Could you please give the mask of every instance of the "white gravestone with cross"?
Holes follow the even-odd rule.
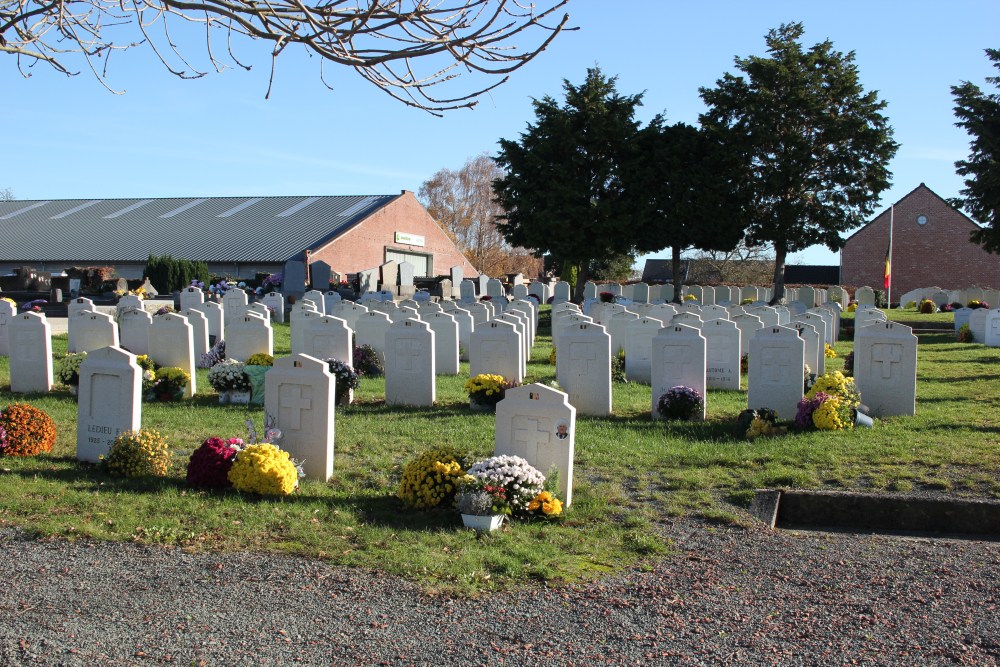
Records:
[[[704,399],[701,411],[693,416],[693,420],[705,420],[707,347],[705,338],[699,329],[683,324],[672,324],[661,329],[653,339],[651,371],[652,397],[651,411],[654,418],[659,419],[657,405],[660,397],[673,387],[684,386],[697,390]]]
[[[646,316],[637,318],[629,322],[626,327],[625,360],[625,373],[628,381],[651,385],[652,357],[652,341],[664,325],[663,321]]]
[[[471,336],[474,329],[474,321],[470,312],[464,308],[455,305],[444,311],[455,319],[458,326],[458,338],[460,361],[469,361],[469,351],[471,344]]]
[[[787,327],[773,326],[758,330],[749,341],[748,409],[773,408],[781,420],[790,420],[795,418],[798,403],[804,392],[805,343],[796,330]]]
[[[597,416],[609,416],[612,412],[611,353],[610,336],[603,326],[592,323],[583,322],[564,330],[557,356],[557,376],[559,384],[567,391],[570,403],[582,414]]]
[[[391,324],[385,335],[386,356],[385,371],[385,399],[387,405],[401,405],[425,407],[432,407],[436,397],[435,366],[435,335],[427,323],[416,320],[404,320]]]
[[[858,333],[863,327],[880,322],[885,322],[887,318],[884,312],[873,307],[859,308],[855,313],[855,342]]]
[[[861,402],[870,408],[870,414],[877,417],[896,416],[913,416],[915,412],[917,357],[917,338],[907,326],[892,322],[881,322],[864,327],[858,335],[855,346],[854,369],[855,384],[861,395]]]
[[[112,316],[101,312],[91,312],[81,311],[74,319],[74,324],[76,331],[76,352],[88,352],[108,346],[119,346],[118,328]]]
[[[174,313],[168,313],[163,315],[155,316],[149,331],[149,355],[155,363],[162,367],[178,367],[188,373],[190,378],[184,393],[185,398],[191,398],[196,391],[196,373],[193,338],[193,327],[184,316]]]
[[[741,377],[741,333],[735,322],[725,319],[714,319],[706,322],[701,331],[706,340],[706,389],[740,390]]]
[[[16,315],[9,320],[10,356],[9,363],[10,387],[11,393],[41,393],[50,391],[53,384],[53,374],[51,328],[45,316],[40,313],[28,312]]]
[[[875,306],[875,292],[870,286],[862,286],[855,291],[855,299],[859,306],[864,305]]]
[[[422,318],[434,333],[435,348],[434,352],[436,373],[442,375],[457,375],[459,371],[459,326],[453,313],[437,312],[424,312]]]
[[[975,342],[980,343],[985,343],[986,337],[986,319],[989,311],[985,309],[973,309],[973,311],[969,316],[968,323]],[[859,329],[856,329],[856,334]]]
[[[984,342],[987,347],[1000,347],[1000,309],[995,308],[987,311],[985,322],[985,331]]]
[[[513,324],[503,321],[491,321],[481,326],[477,325],[470,338],[470,377],[482,374],[495,374],[520,383],[523,379],[522,369],[525,365],[523,359],[523,344],[517,330]]]
[[[616,355],[622,350],[626,349],[627,337],[627,329],[629,324],[640,318],[636,313],[624,310],[613,314],[604,325],[611,337],[611,347],[612,355]]]
[[[273,366],[265,376],[265,414],[274,418],[276,427],[282,432],[281,448],[289,452],[291,457],[302,464],[306,477],[324,482],[332,476],[334,460],[335,420],[334,413],[335,379],[326,362],[303,354],[276,358]]]
[[[331,314],[331,310],[334,305],[342,301],[342,297],[338,291],[329,290],[323,293],[324,314]]]
[[[495,446],[494,455],[520,456],[544,475],[549,476],[553,470],[557,471],[559,485],[557,494],[567,508],[572,504],[573,468],[576,410],[565,393],[541,384],[531,384],[507,390],[504,399],[496,405]]]
[[[262,297],[261,302],[268,307],[271,313],[271,318],[274,322],[283,324],[285,321],[285,300],[284,295],[278,292],[270,292]]]
[[[341,301],[333,306],[329,314],[344,320],[351,329],[355,330],[358,319],[369,310],[367,307],[350,301]]]
[[[193,342],[196,359],[200,359],[203,354],[207,353],[210,347],[209,343],[208,322],[206,317],[202,311],[192,308],[181,310],[181,314],[185,317],[192,326]],[[141,354],[134,351],[126,345],[123,338],[122,346],[136,354]],[[124,335],[124,327],[122,331]]]
[[[804,364],[808,366],[811,373],[815,373],[818,376],[823,374],[823,368],[825,359],[819,334],[812,324],[797,320],[789,324],[789,328],[795,329],[803,340],[805,344],[804,353]]]
[[[291,354],[304,353],[304,335],[306,322],[311,318],[316,318],[322,316],[311,302],[304,301],[294,305],[289,318],[290,324],[290,350]]]
[[[82,311],[95,311],[93,300],[83,297],[77,297],[68,302],[67,307],[67,326],[68,346],[67,351],[71,353],[76,352],[74,324],[74,319],[77,314]]]
[[[228,335],[226,347],[226,357],[241,361],[245,361],[254,354],[264,354],[273,355],[273,330],[268,320],[258,315],[246,312],[243,317],[227,325]]]
[[[308,318],[304,325],[304,348],[303,353],[315,358],[323,360],[334,358],[350,366],[353,365],[352,331],[344,320],[331,315],[323,315],[315,317]]]
[[[303,294],[303,301],[310,301],[314,304],[317,311],[321,314],[326,314],[324,293],[318,290],[309,290]]]
[[[526,375],[527,371],[526,364],[531,355],[530,338],[530,329],[526,318],[523,313],[505,313],[494,319],[497,321],[505,321],[514,325],[520,335],[522,344],[522,361],[523,359],[522,373]]]
[[[204,293],[199,287],[189,286],[180,291],[179,302],[181,310],[186,310],[194,307],[204,302]]]
[[[392,323],[385,313],[375,310],[371,310],[358,318],[354,330],[356,338],[356,346],[367,345],[372,347],[384,363],[386,358],[385,335]]]
[[[149,330],[152,325],[152,315],[144,310],[130,310],[122,314],[119,320],[119,330],[120,346],[135,355],[147,355],[149,351]]]
[[[718,305],[707,305],[702,307],[700,315],[702,319],[705,323],[715,319],[729,319],[729,312],[726,307]]]
[[[118,347],[105,347],[88,353],[79,370],[77,437],[76,455],[78,460],[95,463],[108,453],[118,434],[124,431],[140,429],[141,423],[141,400],[142,370],[136,362],[136,356]]]
[[[231,288],[224,293],[222,300],[224,318],[226,327],[243,316],[248,302],[247,294],[243,289],[237,288]]]
[[[817,347],[817,366],[808,361],[811,356],[808,342],[807,340],[806,359],[810,366],[817,375],[822,375],[825,371],[825,346],[828,342],[827,337],[827,319],[815,311],[808,311],[795,317],[793,321],[810,324],[814,328],[818,336]],[[829,312],[825,313],[829,316]]]
[[[732,320],[740,330],[741,334],[741,348],[740,352],[741,356],[749,353],[749,343],[758,330],[765,328],[760,318],[755,315],[748,313],[743,313],[745,314],[733,316]]]
[[[214,345],[220,340],[224,340],[225,334],[225,321],[223,311],[223,307],[218,303],[211,301],[207,301],[194,307],[205,315],[208,323],[209,345]]]

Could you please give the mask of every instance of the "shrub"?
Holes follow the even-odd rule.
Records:
[[[535,496],[544,490],[545,476],[521,457],[506,455],[492,456],[469,467],[468,474],[483,483],[505,488],[506,499],[514,515],[523,515],[527,513],[530,502]]]
[[[962,343],[974,343],[975,341],[974,337],[968,324],[963,324],[956,333],[956,341]]]
[[[166,476],[169,467],[171,455],[166,439],[153,429],[140,429],[135,431],[130,430],[120,433],[116,438],[103,462],[109,473],[124,477],[157,476]]]
[[[152,390],[157,397],[169,395],[175,398],[182,394],[190,381],[190,375],[184,370],[178,367],[166,367],[155,370],[155,384]]]
[[[689,420],[702,409],[704,402],[702,395],[695,389],[684,386],[675,386],[660,396],[656,406],[660,416],[665,419],[682,420]]]
[[[242,440],[236,439],[231,439],[227,441],[217,437],[212,437],[204,441],[192,454],[188,462],[186,479],[189,485],[200,488],[226,488],[232,485],[227,476],[238,451],[236,447],[242,444]]]
[[[457,492],[460,480],[464,474],[463,457],[459,452],[449,447],[440,447],[422,452],[418,457],[405,466],[397,495],[407,506],[417,509],[423,509],[451,505]]]
[[[625,372],[625,354],[623,350],[619,350],[616,354],[612,355],[610,363],[611,365],[611,379],[613,383],[627,383],[627,380]]]
[[[922,314],[934,314],[937,310],[937,306],[932,300],[928,299],[922,299],[919,305],[919,312]]]
[[[56,438],[56,424],[46,412],[27,404],[15,403],[8,406],[0,415],[0,427],[6,434],[6,444],[3,448],[4,455],[13,456],[31,456],[52,451]]]
[[[227,359],[211,367],[208,373],[209,384],[218,392],[233,391],[250,391],[250,380],[245,371],[245,364],[235,359]]]
[[[384,374],[384,369],[381,358],[376,350],[369,345],[361,345],[355,347],[353,351],[353,368],[362,376],[369,376],[376,377]]]
[[[915,309],[918,303],[914,300],[910,300],[905,304],[905,308],[908,309]]]
[[[169,255],[156,256],[151,254],[148,259],[144,275],[157,290],[162,293],[169,293],[176,290],[181,290],[190,285],[195,281],[204,282],[209,280],[209,271],[206,263],[181,259],[175,259]]]
[[[764,436],[782,435],[786,433],[786,427],[778,425],[777,414],[772,408],[760,408],[755,410],[748,409],[741,412],[737,418],[737,430],[739,437],[744,437],[751,440],[757,437]]]
[[[70,386],[78,386],[79,382],[79,372],[82,362],[86,359],[87,353],[82,351],[81,353],[70,353],[58,361],[55,375],[57,380],[62,384]]]
[[[274,358],[272,355],[265,353],[256,353],[249,356],[244,362],[246,366],[273,366]]]
[[[753,303],[754,300],[751,298],[744,298],[740,300],[740,305],[744,306]]]
[[[295,464],[291,459],[288,453],[271,444],[263,443],[251,445],[240,451],[228,473],[228,479],[236,490],[263,495],[290,495],[298,485],[299,474]]]

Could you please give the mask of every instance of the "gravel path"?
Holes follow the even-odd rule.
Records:
[[[1,530],[0,665],[525,665],[636,664],[685,665],[997,665],[1000,660],[1000,542],[718,528],[684,519],[663,526],[676,551],[649,571],[632,570],[594,584],[458,599],[425,596],[413,585],[393,577],[296,558],[255,554],[194,554],[154,546],[33,540],[12,529]]]

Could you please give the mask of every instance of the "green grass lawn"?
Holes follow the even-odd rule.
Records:
[[[7,359],[0,359],[0,406],[19,399],[46,410],[56,421],[60,432],[54,452],[37,458],[0,458],[0,523],[21,526],[40,535],[165,543],[189,549],[260,550],[300,554],[340,565],[368,567],[409,577],[429,590],[465,593],[544,582],[564,582],[592,578],[655,558],[670,549],[652,527],[663,517],[691,514],[722,522],[745,522],[744,508],[756,487],[776,487],[872,489],[896,492],[930,488],[953,494],[1000,497],[1000,349],[955,343],[949,335],[920,335],[916,417],[877,421],[875,428],[838,433],[805,433],[748,442],[733,435],[734,417],[747,405],[745,391],[709,391],[707,422],[682,424],[650,420],[650,387],[638,385],[615,385],[613,418],[577,418],[574,505],[559,523],[517,523],[502,532],[480,536],[463,529],[455,511],[407,511],[395,496],[403,465],[427,447],[447,444],[485,457],[492,452],[494,415],[470,412],[463,384],[468,374],[437,379],[438,404],[432,409],[386,408],[383,380],[363,380],[355,406],[337,410],[335,472],[329,483],[307,482],[291,497],[276,499],[191,490],[183,483],[187,457],[207,436],[245,436],[245,419],[254,418],[260,430],[264,410],[219,405],[203,369],[198,375],[199,394],[192,400],[176,404],[144,403],[142,424],[167,434],[176,456],[169,478],[121,481],[75,459],[76,400],[67,392],[13,397],[9,391]],[[530,380],[553,381],[555,368],[549,365],[550,338],[540,335],[529,365]],[[274,339],[277,354],[289,353],[288,327],[278,325]],[[827,368],[839,369],[852,344],[842,341]],[[65,335],[53,341],[57,354],[66,351]]]

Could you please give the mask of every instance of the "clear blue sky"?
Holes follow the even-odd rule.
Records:
[[[112,58],[109,81],[125,95],[111,95],[86,72],[69,79],[38,65],[29,79],[21,78],[12,56],[0,55],[5,124],[0,188],[11,188],[17,199],[201,196],[382,194],[413,190],[440,168],[457,168],[476,153],[496,153],[498,138],[516,138],[534,118],[530,100],[548,94],[561,100],[563,79],[579,84],[591,65],[617,77],[620,93],[645,92],[640,121],[664,111],[669,121],[695,123],[703,108],[697,88],[712,85],[726,71],[735,72],[733,57],[764,53],[763,35],[783,22],[803,21],[807,46],[829,37],[839,51],[855,51],[864,86],[888,101],[887,113],[901,147],[891,166],[894,186],[881,197],[884,208],[923,182],[943,197],[955,196],[962,185],[952,163],[968,154],[968,137],[955,126],[949,86],[968,79],[982,86],[984,78],[994,74],[982,50],[1000,47],[1000,2],[989,0],[924,1],[746,2],[681,3],[646,0],[610,3],[596,0],[573,0],[567,8],[578,31],[568,32],[471,111],[453,111],[441,119],[401,105],[360,79],[351,69],[326,69],[333,92],[319,82],[317,61],[295,52],[279,62],[271,100],[265,100],[269,63],[265,44],[240,43],[237,52],[255,65],[251,73],[236,69],[182,82],[162,69],[143,47]],[[817,246],[791,258],[801,263],[836,264],[839,256]],[[204,51],[196,40],[185,49],[200,66],[205,66]]]

